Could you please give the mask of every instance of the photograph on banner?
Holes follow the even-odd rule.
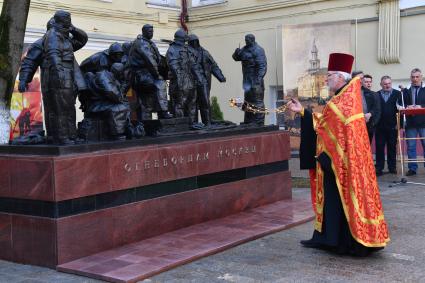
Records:
[[[43,131],[43,119],[42,100],[40,78],[40,70],[38,69],[35,74],[32,81],[28,84],[26,92],[22,93],[18,92],[18,85],[19,81],[17,76],[15,83],[14,90],[11,99],[10,115],[11,117],[10,125],[11,129],[10,134],[10,141],[11,141],[19,137],[27,136],[30,134],[37,134]],[[22,58],[25,56],[29,46],[29,44],[25,44]]]
[[[326,84],[328,59],[330,53],[340,52],[343,53],[350,53],[351,41],[351,21],[341,21],[335,22],[295,25],[284,25],[282,31],[283,71],[284,100],[287,101],[292,98],[298,99],[306,109],[317,112],[321,112],[326,102],[329,98],[328,88]],[[291,145],[292,149],[298,149],[299,145],[300,127],[300,117],[287,111],[283,115],[283,119],[285,127],[291,133]]]

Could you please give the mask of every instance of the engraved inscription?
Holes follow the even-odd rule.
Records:
[[[209,162],[212,155],[208,152],[199,152],[197,153],[193,153],[186,155],[171,156],[166,158],[141,161],[136,162],[132,163],[125,162],[123,167],[126,172],[129,173],[140,171],[146,171],[150,170],[154,168],[164,168],[170,166],[179,166],[184,164],[188,164],[196,162]],[[218,150],[215,155],[219,161],[226,158],[238,158],[243,155],[252,154],[256,154],[257,150],[255,144],[250,146],[230,147],[223,147]]]

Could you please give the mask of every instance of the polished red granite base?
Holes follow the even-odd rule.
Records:
[[[96,253],[138,241],[192,225],[240,212],[252,208],[282,200],[291,198],[290,172],[286,171],[250,179],[223,184],[149,200],[62,218],[57,220],[57,254],[58,264],[60,264]]]
[[[53,268],[57,267],[57,261],[56,220],[42,217],[37,217],[4,213],[0,213],[0,259],[27,264],[38,265]]]
[[[89,256],[58,266],[59,271],[76,274],[112,282],[135,282],[172,268],[205,256],[210,255],[240,244],[314,219],[310,201],[303,199],[293,199],[280,201],[219,219],[206,222],[164,234],[135,243]]]
[[[108,208],[60,218],[50,218],[25,215],[18,215],[11,213],[0,213],[0,258],[21,263],[51,267],[106,250],[118,247],[192,225],[237,213],[242,211],[282,200],[291,198],[291,192],[290,171],[285,171],[247,179],[203,188]]]
[[[289,134],[283,130],[172,143],[132,147],[53,156],[9,154],[0,154],[0,258],[21,263],[53,267],[107,250],[113,249],[156,236],[286,199],[291,199],[291,176],[288,170],[289,150]]]
[[[0,154],[0,197],[57,202],[67,200],[143,186],[206,174],[286,160],[290,158],[289,134],[281,130],[268,133],[253,134],[167,144],[143,146],[60,156],[11,155],[5,154]]]

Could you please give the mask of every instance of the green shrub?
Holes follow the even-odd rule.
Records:
[[[223,112],[221,111],[220,106],[218,102],[218,100],[216,96],[212,96],[211,99],[211,116],[212,120],[218,121],[222,121],[224,120],[223,116]]]

